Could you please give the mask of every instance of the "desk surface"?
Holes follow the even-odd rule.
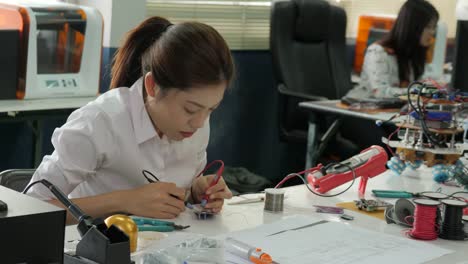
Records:
[[[309,192],[304,185],[285,188],[286,194],[284,209],[283,213],[271,213],[263,211],[263,203],[258,203],[238,205],[230,205],[226,204],[221,214],[207,220],[199,220],[193,215],[187,212],[182,213],[178,218],[174,220],[177,224],[191,225],[187,232],[204,234],[209,236],[218,235],[277,221],[287,216],[294,215],[305,215],[332,221],[344,221],[345,223],[375,231],[393,235],[400,237],[405,237],[402,231],[406,228],[393,224],[388,224],[384,221],[352,211],[346,210],[346,213],[355,217],[353,221],[341,220],[337,215],[316,213],[313,205],[325,205],[332,206],[340,202],[347,202],[357,199],[358,180],[349,191],[337,197],[327,198],[317,196]],[[445,186],[433,182],[431,173],[426,169],[420,169],[416,172],[408,170],[401,176],[396,176],[390,172],[386,172],[369,180],[367,187],[367,194],[373,189],[387,189],[406,190],[411,192],[434,191],[438,188],[442,187],[442,192],[450,194],[456,191],[460,191],[460,188]],[[441,239],[427,242],[455,252],[436,259],[426,263],[456,263],[460,264],[467,263],[466,254],[468,247],[468,241],[449,241]],[[76,226],[68,226],[66,233],[66,239],[77,239]],[[371,199],[369,193],[366,198]],[[346,184],[340,187],[346,188]],[[387,201],[395,201],[393,198]]]
[[[37,99],[25,100],[0,100],[0,113],[16,112],[29,111],[47,110],[64,109],[74,109],[79,108],[85,105],[92,100],[96,99],[96,95],[91,97],[82,97],[60,98]]]
[[[299,106],[309,110],[313,110],[314,111],[331,113],[335,114],[348,116],[365,119],[374,120],[387,120],[391,118],[396,112],[381,112],[371,113],[355,111],[350,110],[338,107],[337,104],[341,101],[337,100],[329,100],[325,101],[311,101],[303,102],[299,103]]]

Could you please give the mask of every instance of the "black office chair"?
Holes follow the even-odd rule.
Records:
[[[4,186],[11,189],[21,192],[23,191],[30,181],[35,171],[35,169],[9,169],[11,170],[6,170],[2,172],[0,172],[0,185]]]
[[[342,8],[334,6],[323,0],[287,0],[273,2],[271,10],[270,33],[270,48],[272,56],[277,88],[279,93],[279,106],[280,130],[281,140],[289,142],[306,142],[307,134],[307,113],[298,108],[298,103],[302,101],[333,99],[341,98],[351,87],[350,66],[346,59],[346,45],[345,41],[346,19],[346,14]]]

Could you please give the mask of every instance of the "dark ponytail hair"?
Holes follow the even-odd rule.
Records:
[[[398,14],[395,24],[390,32],[380,43],[385,47],[393,49],[397,57],[400,83],[406,81],[410,82],[410,69],[412,68],[415,79],[419,79],[423,75],[426,60],[427,48],[420,45],[421,35],[430,22],[439,20],[439,14],[432,4],[425,0],[407,0],[402,6]]]
[[[198,86],[216,84],[223,82],[230,83],[233,77],[234,67],[230,51],[224,39],[215,29],[208,25],[196,22],[189,22],[173,25],[166,19],[159,17],[151,17],[144,21],[134,29],[129,32],[123,44],[118,50],[113,60],[111,84],[109,88],[129,87],[142,76],[151,71],[156,82],[162,90],[173,88],[184,90]]]

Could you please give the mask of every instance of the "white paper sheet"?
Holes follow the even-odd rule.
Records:
[[[423,241],[413,240],[409,238],[395,236],[376,232],[357,227],[334,222],[328,222],[296,230],[292,230],[269,236],[270,234],[287,229],[295,228],[319,221],[302,216],[297,216],[285,220],[251,229],[233,233],[228,235],[250,245],[261,248],[272,256],[275,261],[282,264],[293,263],[359,264],[367,264],[422,263],[452,252]],[[233,260],[229,263],[243,263]]]

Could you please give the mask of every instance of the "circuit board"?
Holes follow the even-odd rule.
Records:
[[[371,200],[362,199],[358,200],[355,200],[356,207],[360,210],[364,210],[369,212],[374,211],[381,210],[385,210],[385,208],[392,205],[393,204],[388,203],[384,201],[378,200]]]

